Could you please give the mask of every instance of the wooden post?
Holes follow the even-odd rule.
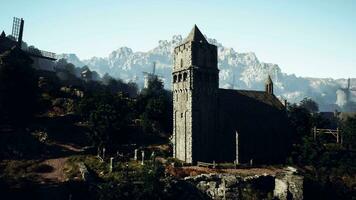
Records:
[[[316,136],[317,132],[316,126],[314,126],[313,130],[313,134],[314,142],[316,140]]]
[[[339,128],[337,128],[337,143],[341,142],[339,140]]]
[[[215,169],[216,165],[215,160],[213,162],[213,169]]]
[[[135,149],[134,152],[134,160],[137,161],[137,157],[138,149]]]
[[[113,168],[113,159],[115,158],[111,157],[110,158],[109,172],[111,173]]]
[[[104,161],[105,157],[105,148],[103,148],[102,153],[102,158]]]
[[[143,149],[141,152],[142,158],[141,165],[144,165],[144,161],[145,153]]]
[[[129,166],[128,162],[126,162],[125,171],[126,172],[126,176],[124,177],[126,177],[126,181],[128,181],[129,176],[128,175]]]
[[[236,155],[235,159],[236,161],[236,165],[240,164],[239,163],[239,140],[238,133],[236,130],[236,139],[235,137],[236,140],[236,144],[235,142],[236,148]]]
[[[154,162],[155,158],[155,152],[153,150],[151,154],[151,158]]]

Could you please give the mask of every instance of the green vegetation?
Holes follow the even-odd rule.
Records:
[[[299,107],[303,108],[307,110],[311,113],[315,113],[319,111],[319,107],[317,103],[310,98],[306,98],[308,97],[305,98],[300,102]]]
[[[148,88],[144,89],[143,90],[138,97],[137,100],[136,108],[140,118],[143,129],[145,132],[149,132],[155,134],[163,134],[167,136],[172,132],[172,122],[171,124],[173,112],[172,97],[169,91],[164,90],[162,82],[156,77],[149,80]]]
[[[316,103],[309,100],[303,100],[299,106],[295,104],[288,106],[288,113],[290,121],[293,128],[293,147],[289,163],[296,165],[306,170],[305,178],[306,182],[306,195],[310,198],[320,198],[321,193],[324,199],[351,199],[353,192],[353,188],[356,183],[356,154],[354,150],[355,146],[356,126],[356,117],[351,117],[346,120],[330,119],[335,121],[330,121],[324,118],[318,113],[313,113],[317,107]],[[343,138],[344,144],[336,144],[335,139],[331,141],[324,137],[318,137],[314,140],[312,131],[312,127],[326,127],[331,124],[339,124]],[[315,196],[316,192],[320,195]]]
[[[113,89],[113,81],[111,80],[105,90],[87,94],[80,102],[77,108],[77,112],[83,119],[88,121],[92,130],[91,137],[94,145],[98,147],[117,148],[117,145],[125,144],[130,142],[135,143],[139,142],[143,135],[147,137],[159,137],[168,138],[171,131],[172,105],[170,93],[163,88],[163,84],[159,79],[155,78],[150,80],[149,87],[145,89],[134,98],[131,97],[119,90]]]
[[[22,184],[26,184],[25,185],[34,180],[37,179],[37,172],[42,172],[42,171],[46,166],[40,163],[40,161],[34,160],[3,160],[0,164],[0,171],[2,172],[0,175],[0,182],[5,183],[9,185],[14,185],[21,184],[19,185],[20,187]]]
[[[115,95],[108,93],[102,93],[100,94],[86,97],[80,101],[78,111],[82,116],[85,119],[89,121],[92,132],[90,136],[95,146],[100,147],[107,146],[113,146],[116,144],[122,144],[127,142],[127,135],[126,135],[129,131],[129,126],[131,123],[132,118],[129,111],[129,99],[125,97],[120,93]]]
[[[166,183],[164,179],[164,168],[160,163],[147,160],[143,166],[139,161],[118,162],[114,162],[113,168],[113,172],[109,174],[109,167],[107,162],[101,162],[97,157],[91,156],[75,156],[68,159],[66,166],[67,176],[71,178],[80,177],[77,164],[80,162],[84,163],[92,177],[96,179],[97,189],[91,192],[96,196],[96,199],[105,199],[109,200],[114,199],[163,199],[167,195],[164,190]]]
[[[352,149],[356,148],[356,117],[346,119],[341,125],[342,135],[343,133],[344,144],[347,148]]]
[[[63,60],[57,62],[56,71],[50,79],[50,74],[44,75],[30,67],[31,62],[19,52],[14,51],[0,56],[0,126],[2,133],[0,140],[0,172],[0,186],[19,183],[23,187],[37,180],[38,174],[51,172],[51,166],[40,163],[42,157],[54,158],[63,157],[68,158],[64,169],[69,183],[80,178],[78,163],[83,162],[95,180],[95,187],[87,190],[94,199],[167,199],[173,194],[169,179],[165,174],[165,167],[179,167],[185,164],[171,157],[171,150],[168,139],[172,131],[172,97],[170,92],[164,89],[162,81],[155,77],[149,80],[148,87],[139,92],[135,83],[125,83],[106,74],[100,81],[95,72],[91,72],[87,67],[77,68]],[[316,187],[320,187],[318,191],[327,194],[334,192],[342,195],[347,198],[352,194],[349,190],[356,185],[356,157],[355,153],[356,131],[356,118],[349,118],[343,121],[325,119],[318,111],[318,106],[312,99],[304,98],[299,105],[293,104],[288,106],[288,116],[292,127],[291,140],[293,146],[288,162],[305,170],[307,183]],[[343,136],[343,145],[332,143],[327,138],[319,137],[315,140],[311,131],[313,127],[323,127],[337,123]],[[162,163],[145,160],[145,166],[136,161],[130,161],[127,157],[132,157],[133,149],[130,144],[135,144],[135,148],[144,149],[147,157],[154,151],[156,156],[160,157]],[[106,156],[115,156],[113,172],[109,173],[108,161],[102,162],[94,155],[93,149],[106,147]],[[219,163],[216,168],[235,168],[234,163]],[[93,148],[80,148],[91,145],[86,141],[88,137]],[[126,155],[120,156],[116,154],[117,150]],[[81,73],[86,73],[86,77],[80,79]],[[317,182],[318,186],[312,185]]]

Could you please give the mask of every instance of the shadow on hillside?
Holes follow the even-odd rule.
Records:
[[[89,200],[94,199],[89,191],[89,187],[85,183],[77,181],[72,181],[61,183],[52,183],[40,184],[33,182],[29,181],[25,183],[20,187],[14,187],[10,185],[4,181],[0,180],[0,192],[2,200],[24,200],[22,199],[31,200],[49,200],[47,199],[56,200],[62,200],[67,199],[76,200],[85,199]]]
[[[78,121],[75,116],[63,116],[59,117],[55,117],[51,118],[47,117],[38,118],[25,130],[14,127],[8,128],[6,131],[0,130],[0,159],[45,159],[69,156],[75,154],[80,154],[82,148],[90,145],[89,139],[87,134],[89,130],[85,127],[76,125]],[[45,136],[37,136],[33,133],[37,131],[43,132]],[[47,138],[42,140],[39,137]]]
[[[66,116],[52,117],[46,117],[38,118],[34,125],[38,129],[42,129],[46,131],[50,140],[63,144],[67,144],[75,146],[81,148],[90,145],[88,134],[89,130],[87,127],[78,125],[80,118],[74,115],[64,115]]]

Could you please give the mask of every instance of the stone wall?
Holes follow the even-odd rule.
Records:
[[[190,163],[192,162],[192,96],[191,85],[192,79],[190,71],[190,67],[192,64],[192,58],[191,43],[185,43],[175,48],[174,53],[173,80],[173,138],[174,150],[173,148],[174,157],[185,162]]]
[[[193,41],[189,41],[180,45],[174,49],[173,86],[173,133],[174,157],[188,163],[195,163],[198,161],[213,161],[216,149],[215,145],[218,121],[217,116],[217,103],[218,81],[217,56],[217,47],[207,43],[201,43]]]
[[[285,171],[276,175],[275,179],[275,183],[274,196],[281,200],[296,199],[296,200],[303,199],[303,176],[298,175],[296,169],[289,167],[285,170]]]
[[[276,175],[270,175],[266,174],[262,175],[244,176],[229,174],[203,174],[191,177],[186,177],[185,180],[189,182],[212,199],[217,200],[247,199],[251,200],[266,199],[276,199],[285,200],[290,199],[299,200],[303,200],[303,176],[297,175],[293,168],[288,168],[283,172]]]

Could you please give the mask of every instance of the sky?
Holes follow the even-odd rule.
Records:
[[[35,46],[42,50],[58,53],[76,53],[80,59],[86,59],[94,56],[105,57],[112,51],[124,46],[130,47],[135,51],[147,51],[157,46],[159,40],[170,40],[173,35],[181,34],[184,38],[196,23],[202,32],[210,38],[214,38],[227,47],[231,47],[238,52],[255,52],[260,61],[278,64],[285,73],[306,77],[335,78],[356,77],[356,0],[297,0],[293,1],[281,0],[260,1],[220,0],[213,1],[209,0],[80,0],[33,0],[29,1],[19,0],[0,0],[0,31],[4,29],[7,34],[11,33],[13,16],[25,19],[24,39],[27,43]]]

